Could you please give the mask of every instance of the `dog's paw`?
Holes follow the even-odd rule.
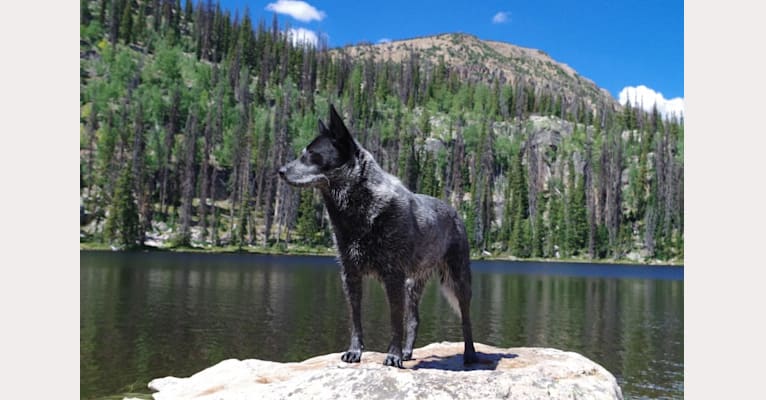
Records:
[[[384,362],[384,365],[389,366],[394,366],[400,368],[404,368],[402,362],[402,357],[392,354],[388,354]]]
[[[463,363],[466,364],[473,364],[478,362],[479,361],[477,356],[475,352],[465,352],[463,356]]]
[[[361,359],[362,350],[350,350],[346,352],[341,356],[341,360],[348,363],[359,363]]]
[[[412,351],[404,350],[402,354],[402,359],[403,361],[407,361],[412,360]]]

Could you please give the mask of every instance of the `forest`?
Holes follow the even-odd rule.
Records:
[[[295,41],[275,15],[272,21],[252,21],[247,10],[230,11],[211,1],[169,0],[82,0],[80,26],[80,155],[81,243],[126,249],[150,247],[249,250],[288,253],[331,251],[332,233],[318,191],[292,188],[277,178],[276,169],[294,158],[317,133],[317,119],[327,119],[330,104],[334,104],[359,142],[372,153],[384,169],[400,178],[410,190],[440,198],[454,205],[465,221],[474,256],[556,259],[618,260],[683,263],[684,189],[683,118],[644,110],[638,105],[620,105],[610,98],[577,97],[577,90],[535,76],[469,73],[471,66],[437,61],[413,50],[400,62],[328,47],[322,40],[316,45]]]

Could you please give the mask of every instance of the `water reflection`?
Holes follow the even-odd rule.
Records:
[[[81,398],[96,398],[127,392],[147,392],[146,384],[151,378],[169,375],[187,376],[226,358],[258,358],[279,361],[298,361],[314,355],[340,351],[348,345],[348,315],[337,268],[332,258],[158,253],[119,253],[81,252]],[[501,347],[542,346],[580,352],[603,365],[617,376],[625,397],[683,397],[683,285],[681,269],[626,268],[624,278],[615,273],[623,266],[587,266],[580,268],[501,263],[474,263],[474,299],[471,307],[476,341]],[[422,298],[419,346],[435,341],[461,341],[459,321],[432,281]],[[383,290],[376,281],[367,280],[363,296],[363,325],[366,345],[370,350],[385,351],[389,337],[388,308]]]

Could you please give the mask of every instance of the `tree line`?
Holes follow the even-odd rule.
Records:
[[[141,246],[164,228],[175,246],[328,246],[333,242],[319,195],[311,190],[296,190],[276,178],[277,167],[292,159],[316,134],[316,119],[325,118],[331,102],[345,115],[350,129],[386,170],[400,177],[410,189],[447,200],[463,214],[474,252],[506,253],[521,257],[565,257],[620,258],[639,250],[648,258],[683,258],[683,120],[630,106],[618,108],[606,101],[596,107],[528,78],[493,77],[483,81],[468,79],[464,67],[429,62],[414,52],[403,62],[351,57],[321,41],[315,46],[294,42],[277,20],[252,22],[247,11],[233,13],[212,2],[102,0],[81,2],[81,196],[89,227],[86,239],[126,248]],[[547,141],[532,119],[543,116],[572,129],[555,142]]]

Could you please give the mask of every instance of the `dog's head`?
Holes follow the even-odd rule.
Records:
[[[328,183],[335,171],[353,160],[358,150],[358,146],[332,104],[330,110],[330,123],[328,129],[320,118],[318,125],[319,134],[303,151],[300,157],[279,168],[279,175],[288,183],[295,186],[317,186],[323,183]]]

